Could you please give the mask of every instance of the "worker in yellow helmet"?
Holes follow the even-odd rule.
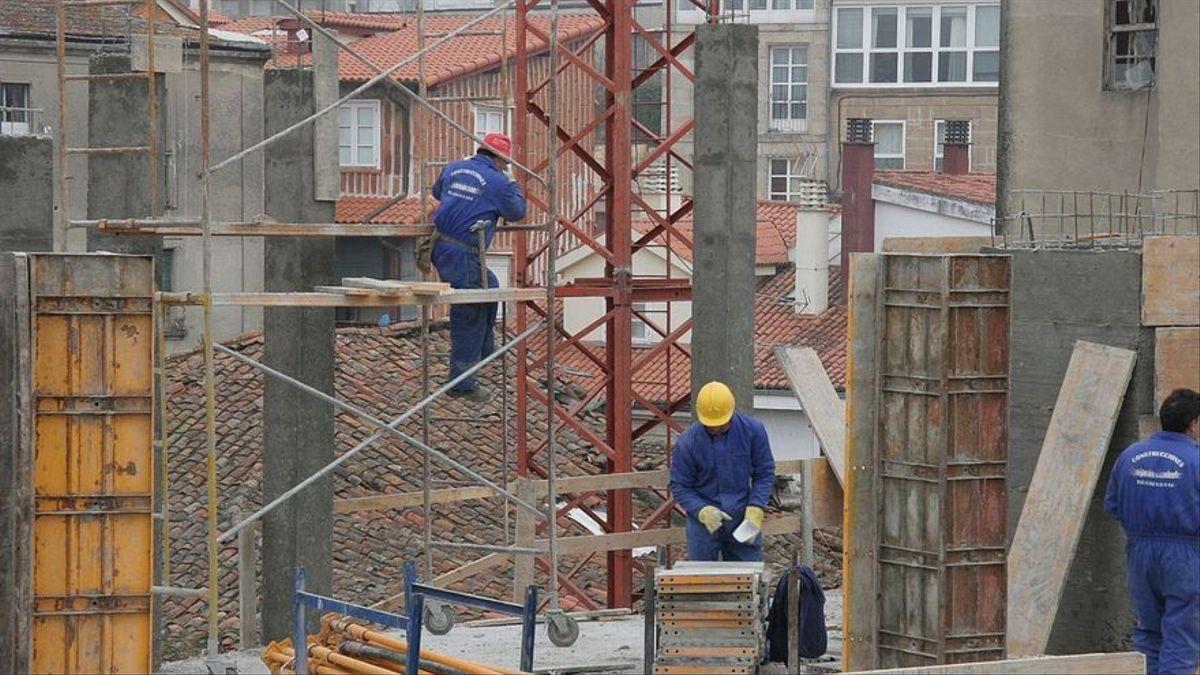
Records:
[[[686,526],[688,558],[695,561],[735,560],[740,561],[762,561],[762,526],[765,508],[774,486],[774,461],[765,427],[759,421],[735,411],[735,397],[725,384],[714,381],[702,386],[695,399],[695,410],[698,421],[687,428],[680,436],[674,448],[670,473],[670,492],[688,515]]]

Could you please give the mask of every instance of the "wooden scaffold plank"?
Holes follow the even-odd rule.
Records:
[[[1078,673],[1087,673],[1093,675],[1132,675],[1145,673],[1145,656],[1137,652],[1119,652],[1057,656],[1049,656],[981,662],[866,671],[851,671],[848,675],[953,675],[1072,675]]]
[[[775,356],[784,369],[792,389],[800,403],[801,407],[813,428],[840,484],[844,485],[845,469],[845,405],[838,395],[816,351],[811,348],[789,347],[780,346],[775,348]]]
[[[1007,654],[1014,657],[1043,655],[1092,495],[1099,476],[1136,357],[1133,351],[1081,341],[1075,345],[1051,418],[1008,557]]]

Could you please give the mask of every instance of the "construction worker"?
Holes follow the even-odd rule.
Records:
[[[1159,414],[1162,430],[1145,440],[1132,445],[1119,456],[1112,471],[1105,500],[1106,512],[1119,519],[1126,535],[1127,573],[1131,604],[1138,621],[1133,632],[1133,646],[1146,656],[1146,674],[1194,674],[1200,666],[1200,444],[1200,394],[1190,389],[1176,389],[1162,403]]]
[[[713,381],[704,385],[697,394],[695,408],[698,423],[691,424],[679,437],[673,451],[669,486],[672,495],[687,513],[686,531],[689,561],[762,561],[762,530],[765,507],[771,495],[774,483],[774,462],[766,430],[759,421],[735,411],[735,397],[724,383]]]
[[[526,198],[520,186],[506,172],[512,145],[511,139],[504,134],[492,133],[485,136],[475,155],[446,165],[432,188],[432,195],[440,202],[434,216],[436,228],[431,257],[441,279],[457,289],[483,288],[481,259],[493,239],[499,217],[515,223],[526,215]],[[449,311],[451,348],[449,375],[453,380],[494,351],[494,330],[498,304],[486,303],[453,305]],[[491,393],[472,375],[453,387],[447,394],[481,403],[491,399]],[[497,277],[489,270],[487,274],[489,288],[499,287]],[[484,233],[483,250],[480,250],[479,231]]]

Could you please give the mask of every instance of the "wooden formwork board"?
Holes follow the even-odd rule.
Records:
[[[1046,656],[995,661],[869,671],[848,671],[848,675],[966,675],[1070,675],[1081,673],[1092,675],[1142,675],[1146,672],[1144,655],[1137,652],[1121,652],[1055,656]]]
[[[1142,324],[1148,326],[1200,326],[1200,239],[1194,236],[1158,236],[1145,238],[1143,249],[1142,292]]]
[[[1155,413],[1168,394],[1174,389],[1185,387],[1200,392],[1200,327],[1172,327],[1155,329]]]
[[[874,464],[878,588],[875,638],[880,668],[1003,658],[1005,625],[1006,473],[1009,348],[1009,303],[1010,269],[1008,256],[972,255],[921,256],[884,255],[877,313],[880,318],[875,400]]]
[[[731,675],[752,675],[755,671],[756,666],[750,665],[743,665],[701,664],[656,664],[653,671],[657,675],[718,675],[724,673]]]
[[[34,411],[33,640],[33,672],[149,672],[151,663],[152,528],[154,385],[153,371],[154,325],[152,318],[154,272],[152,258],[108,255],[34,255],[29,259]]]
[[[1135,351],[1080,341],[1075,346],[1050,421],[1008,556],[1008,622],[1007,651],[1010,656],[1036,656],[1044,653],[1083,524],[1136,359]]]
[[[787,347],[777,347],[775,351],[776,360],[783,366],[791,387],[815,432],[831,467],[836,476],[839,485],[844,485],[845,465],[845,404],[838,395],[816,351],[811,348]]]

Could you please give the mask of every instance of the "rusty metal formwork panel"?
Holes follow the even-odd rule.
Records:
[[[34,525],[33,530],[33,632],[31,669],[35,672],[74,673],[149,672],[151,664],[152,501],[153,479],[153,260],[147,257],[49,254],[30,256],[30,293],[32,365]]]
[[[1006,461],[1008,410],[1010,265],[1007,256],[969,255],[932,256],[885,255],[880,296],[878,410],[876,435],[878,600],[877,627],[878,668],[886,668],[999,659],[1004,655],[1006,579]]]

